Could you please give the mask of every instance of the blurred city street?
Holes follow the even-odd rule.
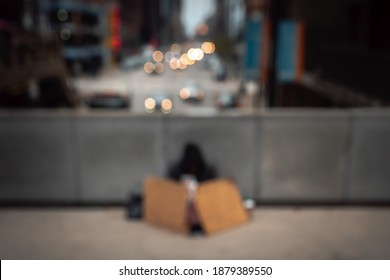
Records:
[[[306,207],[301,208],[287,207],[264,207],[256,208],[250,222],[229,230],[210,236],[187,236],[152,226],[142,221],[124,219],[124,210],[120,208],[62,208],[46,209],[0,209],[0,259],[6,259],[211,259],[373,259],[390,259],[390,246],[389,241],[390,231],[389,208],[346,207]]]
[[[0,259],[390,259],[390,101],[388,76],[390,65],[390,0],[14,0],[0,2]],[[221,232],[214,235],[187,236],[152,226],[164,225],[179,232]],[[136,209],[143,220],[128,220],[130,209]],[[260,205],[254,211],[250,223],[246,211]]]
[[[202,108],[211,109],[215,108],[216,102],[216,97],[221,93],[226,92],[235,93],[239,90],[240,81],[236,78],[232,78],[224,82],[215,81],[211,70],[205,68],[204,64],[201,62],[189,67],[184,71],[179,69],[173,70],[166,65],[163,73],[159,74],[147,74],[142,67],[129,70],[123,70],[119,68],[109,70],[98,77],[91,77],[77,78],[73,80],[73,84],[82,97],[89,93],[111,91],[126,96],[130,99],[131,106],[130,110],[135,113],[145,113],[144,103],[147,98],[160,93],[166,94],[173,101],[173,110],[178,111],[184,111],[190,109],[202,110]],[[200,102],[189,102],[181,99],[179,95],[181,89],[191,85],[195,85],[204,91],[204,99]]]

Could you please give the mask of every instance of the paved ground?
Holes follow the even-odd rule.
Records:
[[[7,259],[390,259],[390,208],[290,208],[262,207],[255,211],[251,222],[237,228],[222,232],[213,236],[197,237],[184,236],[139,222],[125,220],[123,210],[119,208],[98,208],[88,209],[84,208],[66,209],[4,209],[0,210],[0,259]]]

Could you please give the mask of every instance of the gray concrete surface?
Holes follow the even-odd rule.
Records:
[[[352,200],[379,200],[388,201],[390,197],[390,115],[386,114],[369,115],[365,114],[357,114],[354,119],[352,129],[352,141],[350,157],[350,166],[348,196]]]
[[[230,114],[209,113],[202,115],[174,114],[167,116],[148,116],[123,112],[46,111],[13,113],[0,112],[0,202],[41,201],[52,202],[58,200],[65,202],[124,202],[130,191],[140,190],[144,177],[150,174],[163,176],[170,165],[178,159],[185,143],[191,141],[200,144],[208,161],[215,164],[221,177],[235,177],[243,197],[252,197],[262,202],[277,201],[295,202],[299,201],[320,202],[390,202],[390,110],[369,110],[360,112],[332,110],[282,110],[256,111],[248,114],[237,111]]]
[[[131,190],[141,191],[144,179],[147,175],[152,174],[160,176],[164,175],[164,168],[166,164],[164,160],[162,143],[163,143],[161,119],[145,118],[132,119],[119,117],[120,118],[109,119],[102,117],[92,117],[78,120],[78,130],[79,144],[78,149],[79,155],[81,183],[81,196],[83,201],[125,201]]]
[[[348,119],[346,114],[338,114],[322,112],[310,112],[305,114],[289,113],[277,113],[266,115],[262,122],[260,166],[258,174],[261,188],[259,197],[266,199],[290,201],[296,200],[301,201],[330,201],[338,201],[342,199],[345,185],[348,132]]]
[[[77,198],[77,179],[75,175],[75,152],[73,149],[75,143],[72,132],[73,124],[71,118],[62,116],[35,116],[31,115],[28,117],[16,116],[0,118],[0,199],[31,199],[73,201]]]
[[[250,222],[239,227],[224,231],[212,236],[194,237],[185,236],[159,228],[154,227],[141,221],[128,221],[124,219],[124,210],[119,208],[89,209],[4,209],[0,209],[0,259],[390,259],[390,208],[284,208],[262,207],[255,210],[253,218]]]

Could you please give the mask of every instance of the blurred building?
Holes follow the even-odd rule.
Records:
[[[21,27],[23,26],[24,8],[24,1],[22,0],[16,0],[14,1],[0,1],[0,19],[2,23],[2,26],[4,26],[6,21],[7,22],[13,25]]]
[[[152,39],[157,37],[158,33],[158,28],[159,16],[158,12],[159,2],[151,3],[155,1],[145,0],[134,0],[126,1],[124,0],[120,2],[122,14],[122,34],[124,50],[123,48],[124,55],[135,52],[143,45],[149,43]]]
[[[184,40],[184,34],[182,24],[180,20],[181,4],[180,0],[124,0],[120,2],[122,14],[122,35],[124,47],[123,54],[130,54],[138,51],[139,48],[147,44],[155,45],[165,45]]]
[[[390,2],[383,0],[333,0],[329,1],[309,0],[273,0],[268,2],[264,22],[265,29],[258,35],[262,40],[261,57],[268,59],[266,66],[259,71],[266,71],[269,97],[269,105],[274,106],[321,106],[350,107],[373,106],[385,106],[390,103],[390,99],[387,93],[387,73],[390,62],[390,40],[388,34],[389,18],[387,14],[390,9]],[[301,66],[302,75],[296,80],[289,82],[281,81],[278,77],[279,73],[278,64],[281,58],[279,52],[285,55],[290,50],[291,64],[298,56],[302,55]],[[284,29],[289,24],[292,29],[294,24],[302,28],[302,34],[297,33],[296,38],[286,39]],[[301,44],[298,50],[286,49],[283,45],[282,41],[295,40],[296,43],[291,44],[290,48],[296,48],[296,44]],[[247,1],[248,9],[251,4],[259,1]],[[265,73],[259,73],[259,78]]]
[[[280,17],[288,17],[302,20],[306,25],[306,35],[305,52],[306,58],[305,71],[317,75],[318,79],[346,88],[363,98],[367,99],[366,105],[371,101],[377,100],[381,104],[390,104],[390,98],[388,94],[387,74],[390,63],[390,38],[388,29],[390,25],[390,18],[387,14],[390,10],[390,2],[385,0],[358,0],[318,1],[290,0],[288,4],[290,8],[282,13]]]
[[[113,58],[117,57],[121,50],[122,45],[121,30],[121,8],[116,0],[86,0],[82,1],[68,0],[16,0],[10,5],[6,5],[2,4],[0,17],[11,22],[26,31],[35,32],[41,36],[55,39],[61,48],[63,56],[70,71],[75,74],[84,73],[95,74],[104,67],[110,64]]]
[[[0,102],[0,107],[55,107],[70,106],[74,105],[77,101],[73,92],[68,88],[66,79],[67,75],[64,60],[58,43],[53,36],[42,36],[35,28],[35,22],[38,18],[36,13],[37,9],[34,1],[14,1],[8,5],[2,2],[0,8]]]
[[[245,5],[244,1],[230,0],[227,2],[229,14],[228,27],[228,35],[232,40],[237,41],[236,42],[240,40],[243,34],[243,29],[245,21]]]
[[[106,40],[110,33],[110,24],[112,24],[110,17],[110,7],[96,3],[69,1],[53,1],[41,0],[38,5],[39,23],[39,31],[42,35],[55,37],[61,43],[63,55],[70,71],[76,75],[82,73],[96,74],[103,66],[104,61],[107,61],[110,45],[107,45]]]
[[[160,0],[161,29],[161,44],[166,45],[176,42],[181,42],[185,40],[185,37],[183,25],[180,19],[180,17],[182,6],[182,0]]]
[[[237,42],[243,34],[243,30],[245,21],[245,2],[241,0],[216,0],[215,3],[216,7],[215,14],[210,16],[206,21],[208,28],[209,32],[208,37],[217,38],[224,38],[229,40],[233,42]]]

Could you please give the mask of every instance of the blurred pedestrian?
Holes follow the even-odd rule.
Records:
[[[199,183],[208,180],[216,178],[216,173],[215,169],[206,163],[200,149],[196,144],[190,143],[185,145],[182,157],[177,164],[173,165],[170,169],[167,176],[178,181],[187,188],[188,194],[188,211],[187,222],[193,234],[201,233],[202,229],[199,220],[194,203],[196,193]]]

